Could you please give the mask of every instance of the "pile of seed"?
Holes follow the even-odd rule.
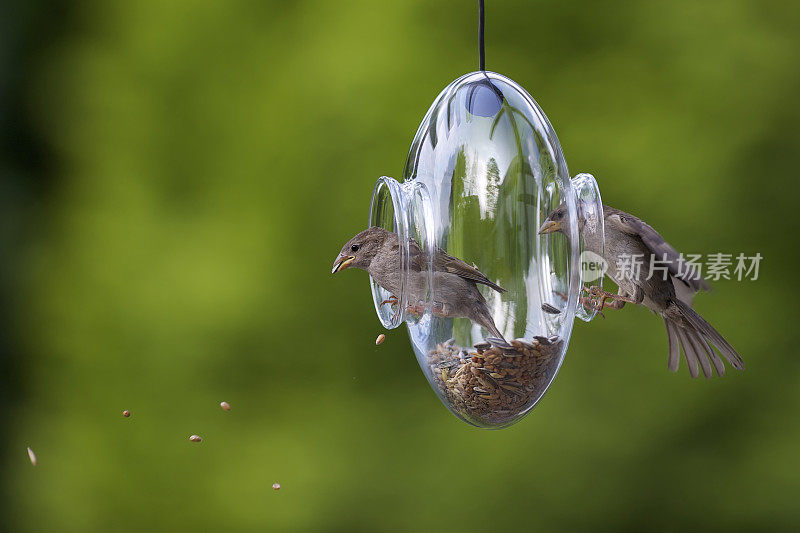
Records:
[[[452,339],[439,345],[429,353],[429,363],[436,387],[452,409],[466,419],[480,425],[501,425],[512,421],[540,398],[557,369],[562,341],[557,337],[535,337],[529,340],[523,339],[514,340],[509,344],[499,339],[490,338],[469,350],[455,346]]]

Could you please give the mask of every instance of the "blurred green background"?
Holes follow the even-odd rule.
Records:
[[[371,188],[378,175],[400,175],[410,140],[432,99],[450,80],[476,68],[476,2],[349,2],[4,2],[0,25],[0,236],[2,308],[0,379],[2,442],[0,525],[10,531],[476,531],[522,529],[541,531],[678,529],[770,530],[800,527],[800,365],[794,279],[797,259],[796,170],[800,161],[800,3],[783,1],[633,2],[490,1],[487,7],[487,67],[522,83],[544,108],[559,135],[572,173],[593,172],[606,202],[644,217],[684,252],[763,254],[759,281],[721,281],[695,305],[743,354],[749,369],[708,381],[668,373],[664,324],[645,310],[628,307],[590,324],[577,323],[566,361],[547,396],[527,418],[509,429],[492,432],[469,427],[445,410],[420,372],[403,329],[393,330],[379,349],[373,342],[380,329],[362,271],[330,276],[330,265],[343,242],[365,224]],[[31,467],[25,447],[35,449],[40,465]],[[192,432],[204,436],[200,446],[186,440]]]

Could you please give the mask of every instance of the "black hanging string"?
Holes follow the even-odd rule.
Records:
[[[479,0],[479,23],[478,27],[479,39],[479,71],[485,71],[485,57],[484,36],[485,14],[484,4],[484,0]]]
[[[479,70],[482,75],[482,79],[470,82],[467,94],[466,106],[469,112],[474,115],[486,117],[495,117],[502,106],[504,101],[504,97],[502,91],[492,82],[485,69],[485,56],[484,35],[485,17],[484,0],[478,0],[479,10],[478,38],[479,44]]]

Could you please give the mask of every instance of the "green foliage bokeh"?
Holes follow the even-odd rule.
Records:
[[[565,365],[542,403],[519,424],[501,431],[476,430],[451,416],[428,387],[402,329],[391,331],[381,347],[365,274],[351,270],[332,277],[329,268],[342,243],[365,225],[370,192],[378,175],[400,175],[411,138],[430,102],[449,81],[476,68],[475,4],[409,1],[359,2],[152,2],[9,3],[2,59],[4,126],[2,217],[4,401],[1,516],[10,531],[485,531],[498,530],[791,529],[800,526],[798,315],[791,282],[797,254],[796,173],[800,143],[800,8],[791,2],[487,2],[487,67],[520,82],[545,109],[558,134],[573,175],[584,170],[597,176],[605,202],[644,217],[681,251],[763,254],[759,281],[720,281],[696,306],[743,355],[748,371],[708,381],[666,371],[667,338],[660,319],[631,306],[588,324],[577,323]],[[28,464],[26,445],[37,451],[39,466]],[[203,435],[202,445],[188,442],[191,433]]]

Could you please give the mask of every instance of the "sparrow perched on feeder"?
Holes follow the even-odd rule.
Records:
[[[487,329],[493,336],[503,339],[493,320],[485,299],[478,288],[478,284],[485,285],[500,293],[507,291],[490,280],[479,270],[437,248],[434,257],[434,285],[432,310],[435,315],[452,318],[463,317]],[[400,250],[397,234],[377,226],[373,226],[359,233],[346,243],[333,264],[332,273],[353,267],[365,270],[380,286],[394,296],[385,302],[396,306],[401,283],[400,262]],[[409,239],[409,274],[406,286],[409,305],[407,310],[415,314],[423,314],[428,296],[428,256],[414,240]]]
[[[707,378],[712,376],[712,364],[718,375],[725,375],[725,366],[711,345],[715,346],[735,369],[744,370],[744,362],[731,345],[692,308],[692,300],[697,291],[710,289],[707,282],[691,270],[685,271],[680,254],[664,240],[658,232],[638,217],[604,205],[605,244],[602,255],[607,267],[605,274],[617,284],[619,291],[615,294],[592,288],[588,293],[598,298],[595,304],[598,309],[605,307],[620,309],[627,303],[642,304],[663,318],[667,331],[669,347],[668,368],[675,373],[678,369],[681,347],[692,378],[697,377],[700,369]],[[559,232],[568,235],[566,205],[562,204],[550,213],[539,230],[540,234]],[[585,249],[600,255],[600,240],[592,235],[585,235]],[[650,269],[653,261],[667,269],[656,272]],[[638,272],[631,267],[631,257],[640,262]]]

